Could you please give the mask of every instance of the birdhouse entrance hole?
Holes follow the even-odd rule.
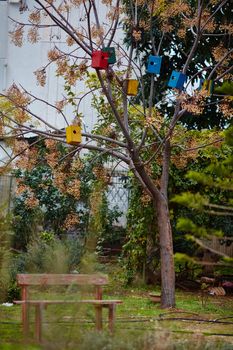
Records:
[[[75,145],[79,145],[77,144],[81,143],[81,127],[78,125],[71,125],[66,128],[66,140],[68,144]]]

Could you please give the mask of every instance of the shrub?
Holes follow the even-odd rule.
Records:
[[[53,233],[49,232],[42,232],[39,238],[32,241],[28,246],[27,252],[22,252],[11,257],[9,267],[10,265],[8,283],[5,288],[5,300],[10,301],[20,298],[20,291],[16,283],[16,275],[19,273],[69,273],[76,268],[80,262],[83,251],[82,244],[78,238],[67,238],[62,240],[55,237]],[[1,283],[0,285],[0,292],[1,290]]]
[[[4,209],[2,206],[0,209],[0,302],[6,300],[7,292],[9,284],[9,273],[10,251],[10,234],[11,236],[10,227],[10,220],[9,216],[5,214]]]
[[[82,245],[79,239],[75,238],[70,238],[62,239],[57,238],[51,233],[46,232],[42,232],[39,238],[35,239],[29,244],[27,248],[27,252],[20,253],[13,259],[12,268],[12,277],[14,278],[17,273],[27,272],[36,273],[67,273],[71,271],[76,268],[80,261],[82,253]]]

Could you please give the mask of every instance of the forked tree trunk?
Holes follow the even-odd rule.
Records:
[[[172,232],[169,213],[168,204],[166,199],[161,195],[161,199],[156,201],[155,202],[156,212],[158,220],[159,239],[160,245],[161,274],[161,307],[166,308],[175,307],[175,271],[174,267],[173,246]]]

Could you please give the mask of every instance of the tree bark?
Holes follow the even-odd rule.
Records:
[[[173,250],[173,240],[168,204],[168,198],[167,194],[169,174],[170,148],[170,141],[169,139],[165,142],[163,160],[163,169],[161,179],[161,186],[160,191],[156,186],[146,171],[136,152],[132,152],[131,154],[135,167],[143,182],[151,194],[156,212],[158,223],[158,227],[160,247],[161,275],[161,307],[166,308],[175,307],[175,274]]]
[[[175,273],[173,251],[173,246],[172,231],[171,226],[167,199],[161,194],[160,200],[154,201],[158,220],[159,239],[160,245],[161,272],[161,307],[166,308],[175,307]]]

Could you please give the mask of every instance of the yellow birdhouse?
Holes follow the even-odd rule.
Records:
[[[139,83],[138,80],[132,79],[127,79],[127,91],[126,89],[127,95],[134,96],[136,96],[138,92],[138,87]]]
[[[212,95],[214,90],[214,81],[212,80],[204,80],[202,89],[208,92],[208,96]]]
[[[77,125],[71,125],[66,128],[66,142],[69,144],[73,145],[77,145],[77,144],[81,143],[81,127]]]

